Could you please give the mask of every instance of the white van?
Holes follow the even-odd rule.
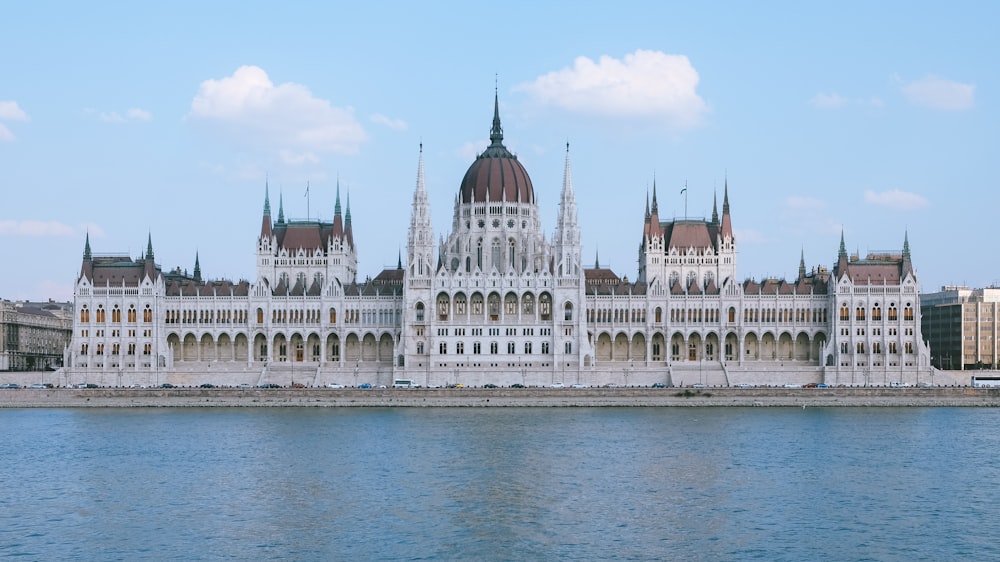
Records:
[[[392,388],[419,388],[420,386],[419,384],[415,383],[410,379],[395,379],[392,385]]]

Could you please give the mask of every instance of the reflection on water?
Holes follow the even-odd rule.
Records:
[[[2,410],[0,420],[5,430],[4,493],[0,495],[0,555],[40,559],[417,559],[549,560],[560,559],[743,559],[786,560],[999,558],[1000,552],[987,533],[973,532],[1000,515],[995,495],[998,411],[981,409],[715,409],[709,408],[273,409]]]

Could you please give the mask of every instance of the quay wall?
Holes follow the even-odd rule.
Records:
[[[700,407],[1000,407],[1000,388],[939,387],[931,388],[888,388],[854,387],[820,389],[750,388],[714,388],[702,389],[680,388],[624,388],[552,389],[548,388],[498,389],[465,388],[461,389],[372,389],[282,388],[278,389],[194,388],[151,389],[133,388],[100,388],[0,389],[0,408],[151,407]]]

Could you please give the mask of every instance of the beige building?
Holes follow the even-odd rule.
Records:
[[[921,329],[932,350],[932,365],[941,369],[967,370],[972,369],[998,369],[998,339],[1000,335],[1000,288],[992,287],[973,289],[962,286],[943,286],[941,291],[921,295]]]
[[[0,301],[0,371],[34,371],[53,370],[63,365],[64,352],[71,340],[73,324],[72,313],[72,303],[40,303]]]

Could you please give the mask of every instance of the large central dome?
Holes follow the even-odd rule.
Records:
[[[517,159],[502,143],[503,137],[498,108],[498,99],[495,97],[495,110],[490,136],[491,143],[469,168],[465,175],[460,188],[461,203],[484,202],[510,202],[535,203],[532,183],[525,169]]]

